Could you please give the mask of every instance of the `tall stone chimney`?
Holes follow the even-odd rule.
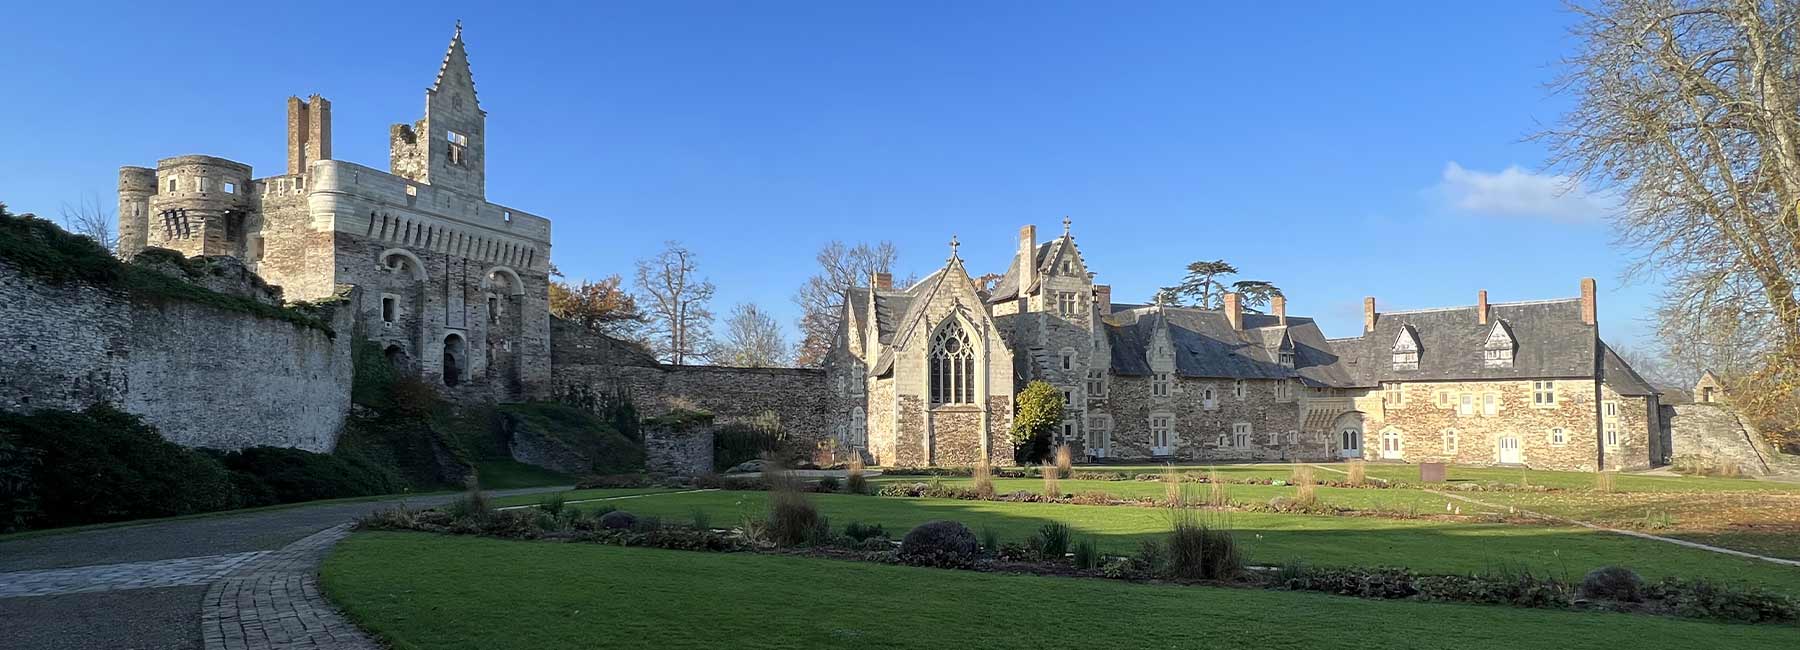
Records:
[[[1487,325],[1489,322],[1489,311],[1488,292],[1484,289],[1478,291],[1478,299],[1476,308],[1478,321],[1479,325]]]
[[[1595,280],[1591,277],[1582,279],[1580,283],[1581,293],[1581,310],[1583,324],[1591,326],[1596,325],[1597,321],[1596,288]]]
[[[1026,225],[1020,229],[1018,249],[1017,253],[1019,274],[1018,294],[1021,299],[1025,298],[1028,290],[1035,281],[1036,265],[1035,259],[1036,243],[1036,225]]]
[[[1231,326],[1234,331],[1242,331],[1242,320],[1241,299],[1238,293],[1234,292],[1226,292],[1223,297],[1223,310]]]
[[[887,272],[877,272],[872,275],[871,282],[872,288],[879,290],[892,290],[892,274]]]
[[[1278,324],[1286,327],[1287,323],[1285,297],[1281,295],[1276,295],[1271,297],[1271,312],[1277,319]]]
[[[1364,304],[1364,329],[1365,333],[1374,331],[1377,320],[1376,304],[1375,297],[1365,297]]]
[[[1094,298],[1099,311],[1100,315],[1105,316],[1111,313],[1112,288],[1108,285],[1098,284],[1094,286]]]
[[[288,137],[287,160],[287,174],[304,174],[310,162],[331,159],[331,116],[330,101],[315,93],[306,100],[291,96],[288,101],[287,133]]]

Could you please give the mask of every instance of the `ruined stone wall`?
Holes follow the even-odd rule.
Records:
[[[1735,468],[1738,473],[1752,476],[1770,473],[1769,459],[1774,457],[1774,450],[1753,430],[1746,426],[1728,406],[1715,402],[1661,406],[1660,410],[1672,447],[1671,463],[1678,467],[1717,471]]]
[[[332,335],[315,328],[212,305],[141,296],[75,283],[49,285],[0,261],[0,344],[0,409],[21,410],[40,408],[79,409],[105,401],[144,418],[167,438],[185,446],[230,449],[259,445],[293,447],[320,452],[332,450],[350,402],[352,312],[343,309],[331,311]]]
[[[697,426],[676,430],[666,427],[648,426],[642,431],[646,458],[646,469],[652,473],[691,477],[712,473],[714,467],[714,426]]]
[[[1620,445],[1607,448],[1608,469],[1648,467],[1651,428],[1644,397],[1622,397],[1603,386],[1598,404],[1593,379],[1555,380],[1555,406],[1538,406],[1532,400],[1533,381],[1414,382],[1400,384],[1401,398],[1393,401],[1378,389],[1357,402],[1365,418],[1362,450],[1365,458],[1484,465],[1501,464],[1501,438],[1514,436],[1519,442],[1521,463],[1534,468],[1583,471],[1594,471],[1603,431],[1596,429],[1596,413],[1606,401],[1616,403],[1616,413],[1604,420],[1617,423]],[[1398,438],[1399,450],[1383,450],[1384,434]],[[1464,394],[1471,399],[1471,413],[1458,412]],[[1489,395],[1495,400],[1491,415],[1486,406]],[[1557,442],[1554,429],[1562,429],[1561,443]]]

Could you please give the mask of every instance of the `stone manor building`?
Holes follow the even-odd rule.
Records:
[[[1578,298],[1490,304],[1483,290],[1474,306],[1384,313],[1367,297],[1362,335],[1328,340],[1312,319],[1286,314],[1285,299],[1276,297],[1265,315],[1241,307],[1239,295],[1226,294],[1223,310],[1113,303],[1109,286],[1095,283],[1065,220],[1062,236],[1040,243],[1034,226],[1025,226],[1007,270],[991,288],[977,287],[954,250],[942,268],[909,287],[896,288],[884,273],[848,293],[842,327],[826,363],[837,441],[878,465],[968,465],[985,453],[994,463],[1011,463],[1009,432],[1014,394],[1033,379],[1049,382],[1063,392],[1067,416],[1055,438],[1094,460],[1324,460],[1344,458],[1505,465],[1577,470],[1640,468],[1669,461],[1669,445],[1659,419],[1656,392],[1598,337],[1594,280],[1582,279]]]
[[[256,178],[249,165],[213,156],[185,155],[160,160],[154,169],[127,165],[120,170],[118,213],[121,257],[128,257],[153,246],[190,255],[231,255],[294,300],[325,300],[341,293],[346,285],[357,286],[359,334],[381,345],[390,360],[444,385],[449,392],[494,399],[515,399],[544,390],[550,378],[548,292],[550,220],[487,200],[485,190],[485,111],[480,107],[459,23],[426,94],[423,118],[391,126],[389,170],[332,159],[331,103],[321,96],[287,99],[287,166],[284,174]]]

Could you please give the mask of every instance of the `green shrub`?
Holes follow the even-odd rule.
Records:
[[[471,483],[463,495],[452,501],[446,506],[445,510],[453,520],[465,522],[473,522],[488,518],[494,511],[487,497],[476,483]]]
[[[981,535],[981,546],[987,553],[991,554],[996,553],[999,549],[1000,545],[998,532],[991,528],[983,528]]]
[[[1090,569],[1098,567],[1100,556],[1097,547],[1092,539],[1085,538],[1075,545],[1074,554],[1075,567],[1082,569]]]
[[[783,434],[778,430],[739,423],[721,425],[714,433],[714,463],[716,471],[723,472],[741,463],[767,456],[778,456],[782,450]]]
[[[629,530],[635,528],[638,524],[638,518],[630,512],[619,510],[612,510],[601,515],[598,520],[602,528],[610,530]]]
[[[770,483],[768,533],[772,541],[781,546],[795,546],[805,544],[818,538],[818,530],[821,525],[821,518],[811,499],[802,491],[798,478],[772,464],[772,469],[764,474]]]
[[[1140,572],[1150,574],[1160,574],[1166,570],[1168,562],[1168,555],[1163,543],[1154,539],[1140,539],[1137,551],[1132,560],[1136,568]]]
[[[1047,460],[1051,453],[1050,436],[1064,418],[1064,400],[1057,388],[1047,382],[1034,379],[1017,395],[1011,432],[1015,461],[1024,464],[1034,464]]]
[[[844,530],[845,536],[859,542],[874,538],[887,538],[888,534],[881,524],[864,524],[859,521],[852,521]]]
[[[705,530],[711,528],[711,515],[707,509],[700,507],[695,507],[690,510],[690,521],[693,528]]]
[[[1034,547],[1048,560],[1059,561],[1068,553],[1072,534],[1071,528],[1067,524],[1060,522],[1050,522],[1041,526],[1037,532]]]
[[[1624,567],[1610,566],[1593,570],[1584,577],[1581,586],[1581,592],[1585,597],[1615,600],[1623,602],[1636,602],[1642,600],[1643,581],[1636,573]]]
[[[1651,598],[1662,599],[1678,616],[1750,623],[1792,623],[1800,620],[1800,602],[1789,596],[1758,587],[1726,585],[1704,579],[1686,581],[1673,578],[1665,578],[1646,589],[1646,595]]]
[[[1168,552],[1165,570],[1173,578],[1223,580],[1235,577],[1242,572],[1243,562],[1232,532],[1223,526],[1193,516],[1192,512],[1183,510],[1175,517],[1167,546]]]
[[[930,566],[951,568],[969,566],[979,557],[979,546],[972,532],[962,523],[949,520],[938,520],[922,524],[909,531],[902,541],[898,556],[902,562],[919,566]]]
[[[245,505],[262,505],[394,493],[400,491],[401,485],[398,477],[386,470],[353,456],[343,457],[295,449],[263,446],[218,454],[218,459],[227,469],[251,478],[267,490],[259,489],[255,499],[246,494]],[[240,488],[246,487],[246,481],[239,481]]]
[[[817,482],[817,486],[820,492],[830,493],[838,491],[840,484],[839,480],[834,476],[827,475],[819,478]]]
[[[15,487],[8,490],[9,509],[23,509],[21,504],[34,503],[30,511],[12,513],[26,527],[52,527],[223,510],[241,505],[236,480],[221,463],[205,455],[167,441],[152,427],[133,416],[101,404],[82,412],[42,410],[29,414],[0,413],[0,438],[10,439],[17,455],[7,472]],[[18,489],[26,454],[36,459],[29,467],[29,489]]]
[[[555,516],[559,515],[566,509],[566,498],[563,493],[558,492],[547,495],[541,499],[537,505],[537,509]]]
[[[37,513],[37,497],[33,488],[33,475],[38,462],[39,451],[18,444],[9,436],[0,433],[0,533],[24,528],[28,519]]]

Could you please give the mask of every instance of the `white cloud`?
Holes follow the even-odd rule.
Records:
[[[1476,214],[1546,218],[1562,221],[1588,221],[1603,218],[1615,209],[1616,202],[1605,195],[1589,191],[1568,176],[1530,172],[1515,165],[1498,172],[1470,170],[1451,160],[1445,167],[1435,191],[1453,210]]]

